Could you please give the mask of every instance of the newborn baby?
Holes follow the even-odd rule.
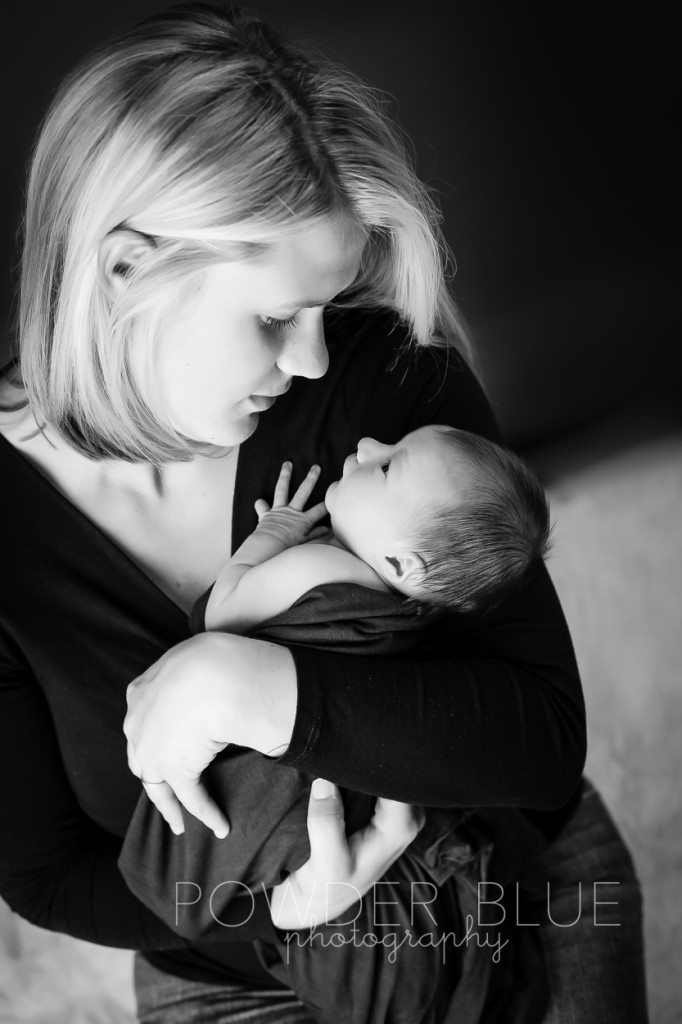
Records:
[[[484,438],[448,427],[426,426],[407,435],[395,445],[384,445],[366,437],[344,463],[342,478],[329,486],[323,503],[304,511],[320,470],[314,466],[289,502],[288,493],[292,465],[285,462],[276,487],[272,509],[262,500],[256,504],[260,524],[221,571],[206,606],[205,627],[243,633],[283,611],[314,586],[325,583],[354,582],[376,590],[395,589],[413,601],[458,612],[476,612],[496,604],[520,583],[533,560],[545,556],[549,535],[549,509],[540,483],[517,456]],[[328,510],[332,533],[314,529]]]
[[[255,504],[260,523],[224,567],[210,592],[197,602],[192,617],[193,629],[223,630],[280,642],[362,654],[399,656],[420,642],[433,613],[481,614],[521,583],[532,562],[546,553],[550,516],[541,486],[518,457],[483,438],[447,427],[429,425],[411,433],[392,446],[364,438],[344,463],[342,477],[328,488],[324,501],[305,511],[320,471],[313,466],[290,500],[291,463],[283,464],[271,507],[262,499]],[[436,1024],[448,1013],[469,1020],[479,995],[489,990],[479,971],[491,970],[491,949],[447,945],[447,935],[461,940],[467,915],[479,917],[474,897],[500,835],[510,836],[516,860],[537,854],[531,826],[514,811],[428,810],[421,834],[378,883],[383,899],[363,903],[317,931],[320,945],[307,933],[293,933],[279,945],[257,942],[261,958],[274,975],[293,989],[319,1024],[354,1022]],[[195,819],[187,818],[185,835],[174,837],[145,795],[141,796],[124,843],[120,866],[132,890],[161,917],[194,940],[210,936],[233,900],[247,889],[259,892],[282,881],[310,856],[305,820],[312,779],[250,750],[229,746],[203,774],[211,794],[231,819],[231,834],[221,841]],[[372,797],[342,789],[348,834],[369,823],[374,804]],[[391,960],[382,944],[357,947],[356,937],[380,935],[401,948]],[[492,927],[489,945],[504,941]],[[329,511],[331,531],[319,525]]]

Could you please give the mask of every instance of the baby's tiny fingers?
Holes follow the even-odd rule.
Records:
[[[328,511],[324,500],[306,511],[305,515],[313,524],[318,522],[327,515]]]
[[[315,540],[324,537],[331,536],[331,532],[329,528],[325,526],[314,526],[307,535],[307,541]]]
[[[291,508],[302,511],[312,492],[319,478],[322,468],[318,465],[313,465],[289,502]]]
[[[254,507],[256,512],[259,520],[259,522],[263,515],[270,511],[270,505],[263,499],[259,499],[255,502]]]
[[[282,506],[286,506],[289,502],[289,489],[292,471],[292,463],[286,460],[282,465],[278,479],[275,488],[272,506],[274,508]]]

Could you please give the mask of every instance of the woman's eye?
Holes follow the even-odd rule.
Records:
[[[260,317],[261,322],[268,328],[275,330],[289,330],[296,326],[298,319],[298,314],[295,314],[287,319],[279,319],[274,317],[266,316]]]

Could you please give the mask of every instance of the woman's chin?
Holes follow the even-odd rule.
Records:
[[[225,430],[224,434],[232,437],[231,445],[236,445],[246,440],[255,432],[260,420],[260,412],[250,412],[246,416],[242,417],[237,421],[229,425]]]
[[[201,427],[196,426],[192,429],[185,428],[184,435],[197,443],[211,445],[222,448],[232,448],[247,440],[255,431],[259,422],[259,412],[253,412],[228,423],[205,425]]]

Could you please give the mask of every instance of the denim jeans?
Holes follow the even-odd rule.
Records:
[[[517,920],[519,928],[538,928],[549,980],[550,1000],[542,1024],[648,1024],[644,971],[641,893],[632,860],[617,829],[595,789],[586,781],[579,807],[538,863],[538,871],[528,873],[535,883],[519,888]],[[293,993],[278,989],[247,990],[236,985],[217,985],[186,981],[158,970],[136,955],[135,980],[139,1024],[314,1024],[312,1019]],[[510,1024],[526,1024],[524,1017],[510,1009],[495,1018]],[[480,1017],[457,1024],[485,1024],[487,1013]]]
[[[138,1021],[142,1024],[238,1024],[314,1024],[313,1020],[292,992],[280,989],[248,989],[232,984],[219,985],[190,981],[168,974],[149,964],[139,953],[135,955],[134,978]]]
[[[550,922],[546,907],[537,907],[538,916],[533,918],[531,908],[528,921],[539,920],[550,988],[550,1002],[543,1024],[648,1024],[645,983],[641,891],[632,860],[623,840],[597,792],[585,781],[581,803],[561,833],[548,849],[541,861],[550,889]]]

